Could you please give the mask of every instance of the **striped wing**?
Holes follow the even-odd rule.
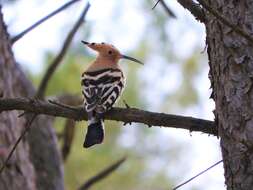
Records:
[[[82,92],[84,97],[85,103],[84,103],[86,111],[90,112],[94,110],[99,113],[103,113],[112,108],[113,105],[121,93],[122,90],[124,86],[124,77],[122,71],[118,69],[105,69],[101,70],[92,72],[84,72],[82,76]]]

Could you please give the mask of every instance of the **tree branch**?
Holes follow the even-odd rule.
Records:
[[[253,37],[245,31],[236,25],[233,24],[223,16],[217,11],[210,6],[203,0],[197,0],[202,6],[212,14],[220,21],[224,24],[231,28],[234,31],[238,34],[245,38],[247,40],[252,44],[253,44]]]
[[[74,120],[70,119],[66,119],[64,128],[62,136],[63,137],[62,140],[63,140],[61,149],[62,155],[64,162],[67,160],[67,156],[68,157],[73,143],[75,132],[75,124],[76,124]]]
[[[197,4],[191,0],[177,0],[179,4],[180,3],[185,9],[188,9],[194,17],[198,20],[203,23],[205,22],[205,15],[203,9]]]
[[[152,8],[152,9],[156,9],[155,8],[159,2],[160,2],[167,14],[173,18],[176,18],[176,15],[174,13],[167,5],[164,1],[165,0],[158,0]]]
[[[176,190],[188,183],[196,178],[201,175],[205,173],[209,170],[221,163],[224,161],[222,160],[221,160],[217,162],[211,166],[197,174],[197,175],[194,176],[182,183],[173,188],[172,190]]]
[[[45,91],[48,83],[55,71],[57,67],[61,62],[67,51],[74,36],[78,29],[81,25],[82,24],[87,13],[90,7],[90,3],[88,2],[85,7],[79,18],[69,33],[59,53],[50,65],[47,70],[39,86],[36,97],[41,99],[42,98],[44,97]]]
[[[117,169],[118,169],[118,167],[124,163],[126,159],[126,157],[123,158],[117,161],[100,172],[86,181],[78,190],[86,190],[90,188],[91,186],[100,181],[109,175]]]
[[[167,5],[164,1],[165,0],[160,0],[160,2],[164,9],[167,13],[167,14],[173,18],[176,18],[176,15],[174,13]]]
[[[217,129],[213,121],[211,121],[189,117],[168,114],[162,113],[158,113],[146,111],[134,108],[114,108],[105,114],[105,119],[111,120],[120,121],[127,123],[133,122],[146,124],[148,127],[155,126],[171,127],[173,128],[186,129],[190,131],[196,131],[206,133],[212,135],[217,135]],[[0,111],[21,110],[34,113],[35,114],[44,114],[53,116],[62,117],[68,118],[76,120],[87,120],[87,114],[82,107],[70,107],[72,106],[64,107],[39,100],[33,101],[23,98],[16,98],[14,99],[0,99]]]
[[[35,113],[34,115],[32,115],[30,119],[28,119],[26,126],[24,130],[17,140],[10,152],[4,162],[0,169],[0,174],[1,174],[8,163],[10,159],[18,145],[21,141],[22,139],[25,135],[30,129],[32,123],[36,117]]]
[[[213,15],[220,21],[224,24],[229,27],[238,34],[245,38],[247,40],[252,44],[253,44],[253,37],[248,33],[236,25],[232,24],[228,19],[221,15],[221,14],[206,3],[205,0],[197,0],[202,7],[208,11]],[[187,9],[195,16],[197,20],[204,23],[205,21],[205,15],[203,10],[199,5],[195,3],[191,0],[178,0],[178,1],[183,7]]]
[[[20,39],[26,34],[41,24],[45,21],[52,17],[53,16],[67,8],[71,5],[80,0],[72,0],[68,2],[59,8],[48,15],[44,17],[35,23],[31,26],[29,27],[19,34],[15,36],[11,39],[11,43],[13,44]]]

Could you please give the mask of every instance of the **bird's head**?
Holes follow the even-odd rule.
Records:
[[[121,54],[119,50],[112,45],[103,42],[101,43],[91,43],[84,41],[81,42],[90,48],[98,52],[100,57],[107,59],[108,59],[114,62],[118,62],[121,59],[127,59],[136,62],[140,64],[144,64],[142,62],[134,58]]]

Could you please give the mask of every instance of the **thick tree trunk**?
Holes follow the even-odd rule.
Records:
[[[32,128],[27,137],[19,144],[17,149],[12,157],[8,166],[0,176],[0,189],[9,190],[19,189],[32,190],[38,189],[43,190],[60,190],[64,189],[63,182],[63,172],[61,158],[57,146],[55,134],[52,128],[52,119],[45,116],[38,116],[32,124]],[[1,4],[0,6],[0,95],[3,97],[33,97],[35,93],[34,88],[30,82],[16,63],[11,50],[11,46],[1,12]],[[4,112],[0,114],[0,163],[1,165],[17,139],[24,128],[26,121],[29,116],[20,118],[18,118],[18,112],[15,111],[11,112]]]
[[[206,21],[207,38],[210,72],[210,77],[213,89],[213,95],[216,105],[216,110],[215,114],[221,140],[220,144],[224,161],[225,179],[228,190],[248,190],[253,189],[253,102],[253,90],[252,86],[253,68],[253,46],[244,38],[232,31],[232,29],[219,22],[215,17],[207,12]],[[232,23],[238,26],[253,36],[253,0],[236,1],[232,0],[209,0],[209,4]]]
[[[0,189],[24,189],[31,190],[35,189],[35,173],[33,165],[30,161],[29,156],[29,143],[22,141],[13,156],[8,166],[5,170],[0,177]],[[6,30],[4,23],[3,25],[2,15],[0,15],[0,93],[2,97],[13,97],[21,95],[21,86],[19,86],[19,73],[15,67],[14,62],[13,55],[12,55],[8,37],[5,32]],[[6,159],[8,153],[16,140],[20,134],[23,128],[25,123],[25,119],[17,117],[18,113],[16,112],[5,112],[1,113],[0,118],[0,133],[1,153],[0,157],[2,166],[4,159]]]

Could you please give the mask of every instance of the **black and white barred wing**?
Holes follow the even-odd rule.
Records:
[[[101,70],[92,72],[84,72],[82,76],[82,92],[84,96],[84,101],[85,108],[87,112],[90,112],[94,110],[99,113],[103,113],[108,110],[112,108],[113,105],[121,93],[123,88],[124,88],[124,77],[122,72],[118,69],[105,69]]]

